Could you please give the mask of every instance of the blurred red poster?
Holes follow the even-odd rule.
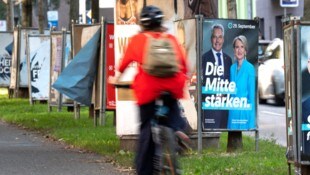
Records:
[[[114,24],[112,23],[108,23],[106,29],[107,34],[106,35],[106,54],[107,58],[106,67],[107,65],[106,71],[107,69],[106,76],[106,81],[109,76],[114,76],[115,68],[115,62],[114,43]],[[106,95],[107,99],[106,108],[112,110],[112,109],[115,110],[116,109],[115,94],[115,87],[108,83],[106,83],[106,88],[107,92]]]

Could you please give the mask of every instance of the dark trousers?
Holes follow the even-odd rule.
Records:
[[[155,114],[155,100],[153,102],[139,106],[140,112],[140,123],[141,121],[140,129],[140,133],[139,137],[138,142],[135,161],[137,174],[140,175],[152,175],[154,170],[153,167],[153,160],[155,153],[155,143],[153,142],[151,130],[151,121]],[[186,127],[186,123],[181,116],[179,107],[176,99],[172,99],[165,100],[164,105],[169,107],[168,121],[164,124],[176,130],[181,130]]]

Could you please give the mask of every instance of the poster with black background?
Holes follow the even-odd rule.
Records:
[[[0,45],[0,87],[9,87],[11,74],[10,71],[11,64],[12,60],[13,39],[13,33],[5,32],[0,32],[0,36],[1,40]]]

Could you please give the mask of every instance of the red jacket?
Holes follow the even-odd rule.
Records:
[[[144,49],[147,38],[142,32],[138,34],[133,36],[129,44],[128,45],[118,69],[122,74],[127,66],[132,62],[138,62],[138,70],[133,82],[132,87],[134,91],[138,104],[140,105],[148,103],[154,100],[159,96],[161,91],[168,91],[172,93],[174,97],[179,99],[183,97],[183,91],[187,78],[186,73],[187,75],[187,59],[183,48],[179,46],[179,45],[176,39],[173,35],[168,34],[168,36],[175,44],[175,49],[177,50],[178,56],[181,61],[180,69],[181,71],[172,77],[166,78],[161,78],[152,76],[148,74],[142,69],[141,65],[143,61]],[[158,32],[146,32],[156,38],[157,38],[162,34]]]

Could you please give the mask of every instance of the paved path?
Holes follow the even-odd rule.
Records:
[[[0,175],[122,175],[129,174],[129,172],[123,171],[106,162],[103,157],[91,153],[87,153],[74,149],[66,149],[66,145],[43,138],[43,136],[34,132],[26,131],[15,126],[12,126],[0,121]]]

